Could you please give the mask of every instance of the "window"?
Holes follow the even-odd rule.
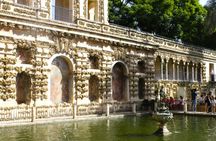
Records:
[[[17,4],[20,4],[28,6],[32,6],[33,4],[33,0],[17,0]]]
[[[88,0],[88,19],[93,21],[97,21],[98,19],[98,7],[97,0]]]
[[[19,48],[18,47],[16,51],[17,63],[20,64],[31,64],[32,56],[31,50],[29,49]]]
[[[89,58],[91,66],[91,69],[99,69],[99,60],[97,56],[95,54],[94,56],[90,56]]]

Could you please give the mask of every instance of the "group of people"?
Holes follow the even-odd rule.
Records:
[[[183,101],[183,96],[180,96],[179,99],[175,99],[172,97],[168,97],[165,93],[163,87],[164,86],[162,86],[159,93],[160,93],[160,101],[165,103],[167,107],[169,107],[170,110],[183,110],[184,100]]]
[[[197,105],[203,105],[204,108],[205,106],[205,111],[209,113],[210,112],[211,112],[215,113],[216,103],[216,98],[213,94],[212,96],[212,92],[205,94],[198,95],[198,93],[197,89],[192,89],[191,92],[191,100],[192,108],[191,106],[192,111],[197,111]],[[162,86],[159,92],[160,96],[160,101],[164,102],[169,109],[174,110],[183,110],[183,105],[184,107],[185,102],[183,98],[183,96],[181,96],[177,99],[175,99],[172,97],[167,97],[164,91]]]
[[[197,98],[197,90],[195,89],[194,88],[191,92],[192,106],[192,110],[195,111],[196,111],[197,104],[198,105],[205,105],[205,111],[208,112],[213,112],[214,114],[215,110],[216,102],[216,97],[213,96],[211,92],[210,91],[207,95],[205,94],[201,94],[199,98]]]

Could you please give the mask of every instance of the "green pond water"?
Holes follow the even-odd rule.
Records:
[[[103,119],[93,120],[77,121],[65,122],[48,124],[36,125],[23,126],[9,127],[0,128],[0,141],[216,141],[216,118],[210,117],[181,116],[174,116],[174,120],[167,124],[167,128],[171,131],[171,134],[167,136],[156,136],[151,134],[158,129],[157,122],[153,121],[150,116],[136,117],[131,116],[122,118]]]

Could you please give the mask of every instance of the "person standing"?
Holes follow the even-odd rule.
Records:
[[[197,99],[197,93],[196,89],[193,89],[191,93],[192,101],[192,111],[196,111]]]
[[[207,113],[211,112],[212,111],[211,98],[211,92],[209,92],[205,99],[205,105],[206,109],[205,107]]]

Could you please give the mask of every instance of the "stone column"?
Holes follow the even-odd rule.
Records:
[[[196,64],[195,71],[195,77],[194,78],[196,82],[197,80],[197,70],[198,68]]]
[[[186,67],[187,71],[186,73],[188,74],[186,76],[188,77],[185,79],[189,81],[189,63],[186,62],[185,64],[187,68]]]
[[[167,81],[168,79],[168,60],[166,60],[165,64],[166,62],[166,68],[165,70],[166,74],[165,72],[166,75],[165,77]]]
[[[175,67],[175,62],[173,60],[173,80],[177,79],[175,77],[175,70],[176,72]]]
[[[203,67],[201,63],[200,72],[200,82],[203,82]]]
[[[194,62],[192,65],[192,83],[194,80]]]
[[[179,62],[176,62],[177,68],[177,78],[175,79],[179,80]]]
[[[108,0],[104,0],[104,19],[103,19],[105,24],[108,24]]]
[[[79,12],[79,17],[81,18],[85,18],[84,15],[84,6],[85,2],[84,4],[85,0],[80,0],[80,4],[78,5],[80,5],[79,10],[80,14]]]
[[[163,65],[164,61],[165,60],[161,59],[161,80],[163,80]]]

